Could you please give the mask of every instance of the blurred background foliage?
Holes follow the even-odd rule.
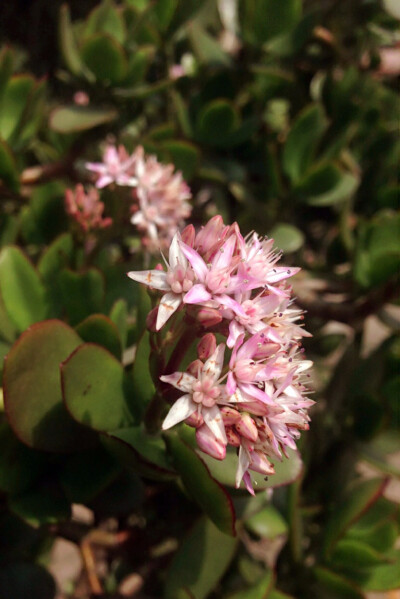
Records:
[[[52,571],[58,579],[60,597],[121,597],[205,599],[359,598],[400,588],[399,526],[400,326],[397,277],[400,263],[399,134],[400,12],[396,0],[219,0],[147,0],[56,2],[20,0],[0,5],[0,32],[3,44],[0,56],[0,351],[7,359],[5,387],[7,414],[0,412],[0,597],[52,599],[56,592]],[[230,488],[227,472],[205,471],[185,432],[166,443],[160,436],[147,434],[139,425],[155,387],[148,372],[149,339],[143,331],[149,300],[127,282],[124,272],[142,264],[131,225],[118,218],[118,191],[103,191],[102,200],[118,224],[102,234],[89,260],[64,210],[64,189],[90,180],[83,162],[100,158],[105,140],[122,143],[131,151],[139,145],[182,171],[194,194],[193,222],[198,225],[219,212],[227,222],[238,221],[242,230],[273,236],[286,261],[303,267],[294,284],[298,305],[306,310],[306,328],[314,334],[305,344],[308,357],[315,361],[314,384],[316,390],[311,429],[301,440],[302,467],[295,455],[277,483],[271,478],[253,500]],[[78,568],[70,578],[54,566],[54,550],[62,538],[78,546]],[[78,389],[82,379],[95,386],[87,396]],[[233,526],[232,501],[236,512],[236,538],[228,535]],[[134,364],[130,349],[139,341]],[[215,479],[228,484],[227,491],[218,486]],[[58,379],[61,361],[63,388]]]

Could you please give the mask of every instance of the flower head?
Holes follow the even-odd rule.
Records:
[[[123,186],[133,186],[137,184],[137,180],[135,176],[133,167],[135,158],[134,156],[129,156],[125,148],[121,145],[117,148],[112,145],[108,145],[103,155],[103,161],[98,163],[89,162],[85,165],[87,169],[91,171],[97,175],[96,188],[102,188],[114,183]]]
[[[92,188],[86,193],[82,185],[78,184],[74,190],[66,190],[65,195],[65,207],[66,211],[78,224],[85,233],[98,229],[102,229],[108,227],[112,224],[112,219],[108,217],[103,217],[104,203],[100,201],[98,191]]]

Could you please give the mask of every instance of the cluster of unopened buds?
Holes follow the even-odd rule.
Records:
[[[225,226],[221,216],[215,216],[197,234],[191,224],[175,235],[169,248],[169,259],[164,268],[160,265],[153,270],[128,272],[130,278],[162,292],[160,302],[148,316],[147,324],[155,333],[171,322],[169,335],[183,312],[180,324],[187,322],[186,330],[178,340],[174,351],[181,355],[186,341],[193,342],[195,320],[201,337],[197,347],[197,358],[185,370],[160,373],[162,383],[171,385],[183,394],[172,405],[162,425],[164,431],[183,421],[195,428],[198,448],[218,460],[225,460],[227,445],[236,448],[238,455],[236,486],[240,486],[242,479],[249,492],[254,493],[250,470],[268,476],[274,474],[274,467],[270,460],[282,459],[289,449],[295,449],[301,431],[309,428],[308,409],[315,403],[308,397],[307,372],[312,363],[303,357],[300,338],[310,335],[296,322],[303,318],[301,311],[293,306],[288,279],[300,270],[277,265],[281,255],[273,250],[273,239],[262,239],[255,232],[244,238],[237,225]],[[216,334],[225,340],[217,345]]]
[[[130,199],[131,203],[131,221],[137,228],[141,234],[143,245],[151,252],[167,248],[176,232],[190,215],[192,209],[190,203],[191,193],[180,172],[174,172],[174,165],[170,164],[166,165],[159,162],[155,156],[145,154],[143,147],[138,146],[130,156],[124,146],[116,147],[112,145],[108,145],[104,153],[102,163],[86,163],[86,168],[97,176],[95,184],[97,188],[101,189],[112,184],[123,187],[132,188]]]
[[[100,200],[99,194],[97,190],[92,187],[87,193],[81,184],[77,184],[74,191],[68,189],[65,193],[65,207],[66,211],[76,222],[81,229],[86,233],[91,232],[97,229],[103,229],[111,226],[113,220],[109,217],[104,217],[103,214],[105,206]]]

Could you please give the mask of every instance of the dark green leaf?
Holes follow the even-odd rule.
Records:
[[[0,572],[0,596],[4,599],[10,598],[15,599],[49,599],[54,599],[56,592],[56,586],[52,577],[45,568],[32,563],[22,562],[15,562],[1,567]]]
[[[137,409],[142,415],[155,393],[155,388],[150,371],[149,362],[151,353],[150,338],[150,333],[146,330],[142,335],[138,342],[133,367],[132,379],[136,400]]]
[[[71,324],[75,325],[90,315],[95,312],[101,312],[104,295],[104,280],[101,272],[96,269],[92,268],[84,272],[78,273],[68,269],[64,269],[60,274],[59,282],[62,298],[62,302],[66,309]]]
[[[4,91],[1,104],[0,123],[0,136],[7,141],[12,135],[18,126],[21,119],[26,108],[29,96],[35,85],[35,79],[30,75],[14,75],[9,81]]]
[[[399,589],[400,585],[400,550],[393,550],[385,555],[386,560],[389,562],[369,569],[367,575],[360,580],[360,586],[366,591],[373,591],[380,592]]]
[[[331,556],[331,562],[335,568],[339,568],[343,570],[352,570],[367,569],[377,565],[383,561],[383,557],[377,552],[362,541],[344,538],[338,542]]]
[[[270,591],[274,581],[272,571],[268,571],[255,585],[242,591],[237,592],[231,595],[229,595],[227,599],[270,599]]]
[[[86,342],[91,342],[102,346],[106,349],[119,360],[121,359],[121,344],[117,327],[107,316],[100,314],[94,314],[89,316],[76,327],[76,330],[80,337]]]
[[[80,76],[80,75],[84,74],[93,80],[93,77],[90,72],[88,73],[80,57],[76,39],[71,22],[69,5],[63,4],[60,9],[59,34],[61,52],[66,65],[74,75]]]
[[[236,539],[222,533],[207,518],[201,518],[183,541],[173,559],[167,574],[165,589],[165,599],[177,599],[181,589],[187,588],[196,599],[205,599],[223,576],[233,558],[237,544]]]
[[[61,393],[59,365],[81,342],[79,336],[65,324],[56,320],[49,320],[32,326],[15,343],[6,359],[3,377],[5,408],[11,425],[17,436],[30,447],[47,451],[66,452],[78,450],[92,442],[92,437],[72,420],[66,411],[61,400]]]
[[[120,10],[111,2],[102,2],[91,11],[85,24],[85,38],[99,32],[107,34],[121,44],[124,43],[126,36],[126,27]]]
[[[29,261],[21,251],[16,247],[8,247],[3,249],[0,255],[0,287],[5,306],[10,318],[16,327],[20,332],[24,331],[27,327],[36,322],[46,318],[47,312],[46,296],[44,287],[37,272]]]
[[[185,487],[191,496],[220,530],[229,535],[235,535],[235,516],[232,501],[229,495],[220,484],[211,476],[207,467],[204,463],[191,447],[174,434],[167,438],[167,444],[173,459],[173,463],[180,476]]]
[[[271,505],[269,505],[245,520],[245,526],[253,533],[263,538],[272,539],[276,537],[287,533],[288,529],[288,525],[281,515],[279,511]]]
[[[85,131],[110,122],[116,119],[118,115],[117,111],[111,108],[101,108],[78,106],[73,105],[69,106],[60,106],[54,109],[50,115],[49,124],[50,128],[55,132],[67,134]]]
[[[124,372],[122,365],[106,350],[99,346],[88,343],[79,347],[61,366],[61,378],[64,401],[69,411],[75,420],[98,431],[112,431],[134,424],[134,398],[128,376]]]
[[[0,182],[3,182],[6,187],[13,191],[17,192],[19,188],[19,175],[16,166],[15,159],[10,149],[4,141],[0,139]]]
[[[287,223],[279,223],[270,231],[269,236],[273,238],[275,243],[275,246],[284,252],[289,253],[297,251],[303,246],[305,238],[303,233],[296,227]]]
[[[187,28],[190,41],[195,55],[199,63],[210,65],[216,65],[231,66],[231,58],[222,48],[218,41],[204,30],[201,25],[195,22],[190,22]]]
[[[348,580],[340,575],[324,567],[316,567],[314,570],[317,580],[321,583],[322,587],[330,592],[329,599],[339,598],[342,599],[364,599],[364,595],[358,587]]]
[[[99,33],[94,35],[85,41],[81,49],[81,55],[83,60],[86,65],[95,76],[97,80],[107,83],[115,84],[123,80],[128,71],[128,64],[124,49],[117,41],[108,35]]]
[[[235,108],[228,100],[222,99],[217,99],[207,104],[201,111],[198,116],[196,129],[198,138],[205,143],[216,146],[223,145],[227,139],[239,125],[239,116]]]
[[[242,24],[246,38],[257,43],[261,43],[271,39],[292,29],[300,19],[302,11],[302,4],[301,0],[287,0],[283,3],[278,0],[244,0],[240,2],[241,10]]]
[[[111,320],[116,326],[119,333],[119,337],[121,341],[122,349],[125,349],[127,340],[127,323],[128,313],[127,302],[123,299],[118,299],[113,305],[110,312],[109,316]]]
[[[162,142],[162,148],[166,150],[171,160],[174,164],[177,170],[181,171],[184,179],[189,180],[192,178],[198,166],[200,158],[200,153],[197,147],[190,143],[185,141],[173,140]]]
[[[46,524],[52,524],[61,521],[67,520],[71,514],[70,504],[58,483],[52,482],[43,482],[19,495],[11,497],[9,502],[9,506],[11,510],[29,524],[33,526],[40,526]]]

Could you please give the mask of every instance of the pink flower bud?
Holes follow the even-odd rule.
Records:
[[[200,450],[214,458],[219,460],[223,460],[226,455],[226,446],[220,441],[216,439],[211,431],[207,425],[204,425],[196,430],[196,440]]]
[[[222,317],[219,311],[213,308],[201,307],[197,314],[197,320],[206,328],[219,324],[222,320]]]
[[[265,475],[271,475],[275,473],[274,467],[269,461],[263,453],[257,451],[251,452],[251,463],[249,467],[252,471],[258,472]]]
[[[239,412],[235,409],[229,406],[223,406],[220,410],[223,420],[225,426],[230,426],[235,424],[240,420],[241,416]]]
[[[197,359],[192,362],[189,365],[186,370],[190,374],[196,377],[197,378],[200,371],[201,373],[203,366],[204,365],[202,361],[198,359]]]
[[[252,442],[256,442],[258,438],[258,432],[256,424],[249,414],[243,413],[240,418],[239,422],[235,424],[236,430],[243,436],[247,439]]]
[[[201,339],[197,346],[197,351],[199,359],[206,361],[215,351],[217,346],[216,341],[215,335],[211,333],[207,333]]]
[[[155,266],[155,270],[162,271],[164,271],[164,268],[162,264],[160,263],[159,263]]]
[[[186,424],[192,427],[197,428],[201,427],[204,423],[204,421],[203,417],[200,413],[196,411],[188,417],[185,421]]]
[[[158,310],[159,306],[157,306],[151,310],[148,314],[146,318],[146,326],[150,332],[157,332],[156,325],[158,313]]]
[[[181,237],[182,241],[191,247],[193,247],[195,236],[195,229],[193,225],[189,223],[183,230],[181,234]]]
[[[240,447],[241,441],[240,435],[231,427],[227,427],[229,428],[226,428],[226,435],[228,442],[229,445],[236,447]]]

